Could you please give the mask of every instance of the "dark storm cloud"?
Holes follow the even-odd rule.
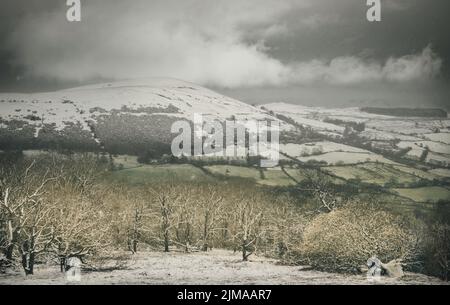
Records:
[[[344,55],[352,55],[367,58],[385,59],[391,56],[397,57],[418,52],[428,45],[432,45],[434,51],[441,57],[445,59],[444,70],[449,71],[448,58],[450,54],[450,40],[445,30],[450,26],[448,15],[450,8],[450,1],[444,0],[426,0],[382,1],[382,23],[370,23],[365,20],[365,13],[366,7],[355,3],[362,3],[366,1],[342,0],[338,1],[320,0],[315,5],[303,10],[291,11],[284,19],[285,27],[290,29],[286,34],[271,38],[266,44],[273,45],[271,54],[287,61],[295,61],[318,57],[332,60],[337,54]],[[288,47],[277,48],[281,45]],[[332,5],[337,2],[341,5]]]
[[[214,87],[253,101],[274,95],[293,101],[298,100],[300,88],[314,88],[327,99],[338,91],[342,99],[351,99],[348,92],[365,92],[375,99],[391,99],[397,95],[399,100],[408,100],[408,90],[420,87],[434,93],[432,100],[442,104],[446,97],[449,74],[450,48],[446,30],[450,24],[445,16],[450,6],[448,0],[382,0],[382,23],[369,23],[365,18],[367,7],[364,0],[245,0],[209,1],[205,0],[133,1],[102,0],[82,1],[82,23],[70,23],[65,20],[66,5],[64,0],[24,1],[3,0],[1,4],[0,17],[0,87],[2,91],[18,88],[50,88],[102,79],[115,79],[157,76],[175,77]],[[303,98],[312,94],[304,93]]]

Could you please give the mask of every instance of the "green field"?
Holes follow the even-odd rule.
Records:
[[[295,184],[279,167],[275,168],[261,169],[254,167],[223,165],[206,166],[202,168],[187,164],[145,165],[140,165],[132,158],[122,156],[116,160],[124,163],[124,169],[114,171],[108,175],[107,179],[114,182],[136,185],[151,183],[170,182],[216,182],[228,179],[243,179],[260,185],[273,186],[287,186]],[[363,182],[382,185],[390,181],[406,184],[404,188],[391,188],[392,193],[419,203],[433,203],[442,200],[450,200],[450,190],[440,186],[433,186],[414,188],[408,188],[408,184],[419,180],[418,173],[424,175],[425,171],[410,170],[406,167],[399,168],[377,163],[367,163],[354,166],[335,166],[323,168],[329,172],[343,179],[358,179]],[[295,169],[285,169],[289,174],[298,180],[302,180],[301,170]],[[342,179],[340,183],[346,183]]]
[[[150,183],[169,182],[203,182],[214,181],[214,178],[206,174],[201,170],[191,165],[187,165],[183,164],[179,165],[175,164],[175,165],[169,164],[171,165],[145,165],[138,167],[114,171],[108,178],[115,182],[124,183],[135,185]]]
[[[417,202],[431,203],[435,203],[441,200],[450,200],[450,190],[446,188],[442,187],[434,186],[429,187],[413,188],[397,188],[392,190],[401,196],[405,197]]]
[[[112,172],[108,177],[111,181],[135,185],[149,183],[178,181],[183,182],[206,182],[219,181],[225,179],[243,179],[254,182],[261,185],[276,186],[286,186],[295,184],[280,168],[261,169],[249,167],[226,165],[222,165],[206,166],[202,169],[193,165],[185,164],[147,165],[135,165],[131,164],[123,169]],[[301,180],[301,174],[299,170],[295,169],[287,169],[288,173],[297,179]]]
[[[359,180],[362,182],[380,185],[383,186],[387,183],[392,183],[403,184],[407,186],[410,184],[416,183],[422,179],[429,180],[439,179],[440,177],[432,173],[402,165],[390,165],[379,163],[371,163],[373,162],[351,166],[347,165],[343,166],[332,166],[324,168],[324,169],[333,174],[346,180],[355,179]]]
[[[271,186],[287,186],[295,184],[279,167],[273,168],[262,169],[239,166],[223,165],[215,165],[213,166],[206,166],[205,169],[215,176],[226,177],[245,178],[250,179],[254,181],[259,184]],[[300,171],[296,169],[287,169],[287,172],[296,179],[300,180],[302,179]]]
[[[116,166],[120,166],[124,168],[125,169],[143,166],[137,160],[137,156],[125,155],[119,155],[114,157],[113,156],[114,163]]]
[[[432,172],[426,171],[403,165],[393,165],[392,167],[401,171],[404,172],[408,173],[420,178],[428,180],[432,180],[437,179],[437,180],[442,179],[442,176],[440,176]]]

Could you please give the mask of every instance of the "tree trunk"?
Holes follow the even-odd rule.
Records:
[[[133,253],[137,253],[137,250],[138,242],[136,239],[132,241],[132,245]]]
[[[6,247],[5,256],[8,262],[12,262],[13,260],[13,254],[15,245],[16,244],[12,243],[10,244]]]
[[[10,219],[7,222],[7,236],[8,246],[7,246],[5,255],[7,260],[10,262],[14,261],[13,260],[13,256],[14,250],[18,235],[18,230],[13,228],[13,223]],[[8,191],[7,189],[5,201],[5,205],[8,207],[7,203]]]
[[[209,216],[209,212],[205,213],[204,223],[203,234],[203,244],[202,251],[206,252],[208,249],[208,228]]]
[[[137,253],[138,240],[133,238],[128,238],[127,244],[128,246],[128,250],[133,254]]]
[[[190,238],[191,228],[189,223],[186,224],[185,233],[185,252],[189,252],[190,240],[191,242]]]
[[[60,270],[63,274],[65,272],[66,268],[66,257],[64,256],[60,256]]]
[[[248,259],[247,252],[246,243],[247,245],[247,240],[244,240],[242,246],[243,261],[247,261]]]
[[[165,230],[164,233],[164,252],[169,252],[169,234],[168,230]]]
[[[22,265],[24,269],[25,275],[33,275],[34,269],[35,257],[35,253],[32,251],[26,251],[22,253]]]
[[[169,252],[169,244],[170,238],[169,234],[170,234],[169,230],[170,226],[170,211],[164,200],[161,204],[163,220],[162,227],[164,242],[164,252]]]
[[[25,272],[25,275],[33,275],[35,259],[35,255],[34,246],[35,246],[34,242],[34,238],[30,238],[32,239],[29,241],[25,241],[22,245],[21,249],[20,250],[22,258],[22,266]]]

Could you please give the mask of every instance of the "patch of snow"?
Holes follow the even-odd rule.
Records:
[[[424,134],[423,136],[427,139],[432,141],[439,142],[450,145],[450,133],[433,133],[429,134]]]
[[[213,284],[220,285],[245,285],[255,284],[290,285],[359,284],[365,285],[376,284],[427,284],[442,285],[446,283],[438,279],[418,274],[407,273],[402,279],[383,278],[378,282],[368,281],[365,275],[351,275],[327,273],[306,269],[301,266],[288,266],[277,264],[276,260],[259,257],[253,255],[248,262],[242,262],[240,254],[224,250],[214,250],[209,252],[183,253],[172,252],[168,253],[158,252],[139,252],[134,255],[128,255],[128,259],[123,267],[106,271],[82,272],[80,284],[148,284],[209,285]],[[67,284],[63,273],[59,272],[59,266],[37,265],[35,275],[26,277],[20,273],[14,272],[0,275],[0,284],[16,285],[31,284]],[[112,267],[116,264],[111,261],[108,265]]]
[[[333,152],[349,152],[370,153],[369,151],[362,149],[343,144],[326,141],[319,142],[310,143],[302,144],[295,144],[291,143],[285,144],[280,144],[280,151],[290,156],[295,157],[305,156],[313,154],[319,154]]]

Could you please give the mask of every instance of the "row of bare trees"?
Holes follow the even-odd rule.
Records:
[[[27,158],[13,162],[1,162],[0,201],[0,250],[7,265],[21,265],[26,274],[33,274],[36,262],[52,259],[59,259],[63,271],[66,259],[74,256],[83,258],[101,251],[119,250],[125,248],[136,254],[141,245],[157,247],[167,252],[176,248],[185,251],[207,251],[213,248],[228,248],[242,252],[242,260],[247,260],[250,255],[258,251],[266,253],[278,251],[282,254],[290,247],[285,231],[289,227],[300,227],[300,218],[292,216],[293,207],[287,207],[285,202],[275,200],[250,185],[229,184],[225,185],[185,183],[181,184],[167,183],[137,187],[110,184],[97,178],[104,170],[96,158],[88,155],[67,157],[50,155],[37,160]]]
[[[222,248],[229,248],[242,252],[242,260],[247,260],[250,255],[259,250],[265,252],[285,251],[290,247],[286,231],[288,227],[292,230],[300,230],[302,224],[300,216],[294,215],[295,207],[279,200],[278,202],[271,197],[247,186],[230,185],[222,186],[214,184],[166,184],[147,186],[133,191],[132,204],[126,205],[119,216],[121,223],[117,222],[122,228],[118,231],[125,232],[128,248],[134,254],[138,249],[138,244],[142,243],[159,246],[167,252],[172,248],[182,249],[186,251],[207,251],[213,247]],[[131,195],[122,195],[128,197]]]

